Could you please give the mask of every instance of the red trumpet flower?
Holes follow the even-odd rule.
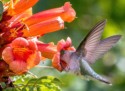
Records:
[[[29,39],[27,40],[21,37],[18,38],[14,39],[16,40],[13,40],[11,44],[3,50],[2,55],[3,60],[9,65],[10,70],[11,70],[17,74],[23,74],[21,73],[27,72],[27,70],[33,67],[38,64],[39,64],[39,63],[41,59],[41,54],[38,50],[37,46],[33,39]]]
[[[61,7],[48,10],[37,13],[33,15],[32,12],[32,6],[36,4],[39,1],[37,0],[11,0],[8,2],[3,4],[3,8],[4,8],[2,15],[2,18],[0,22],[0,46],[1,44],[0,53],[3,61],[5,61],[8,66],[8,69],[15,73],[16,74],[22,74],[26,72],[31,68],[38,64],[39,64],[40,61],[42,57],[49,58],[49,59],[53,59],[53,66],[58,69],[60,70],[59,66],[60,62],[58,58],[56,61],[57,54],[61,52],[62,49],[69,49],[71,41],[69,39],[65,42],[61,40],[58,44],[57,46],[51,43],[46,44],[46,43],[41,42],[35,37],[41,36],[48,33],[53,32],[60,30],[64,28],[64,22],[72,22],[75,18],[76,14],[74,10],[69,2],[66,2],[63,7],[62,5]],[[61,46],[65,46],[61,48],[58,47]]]
[[[68,51],[75,51],[75,48],[72,46],[72,42],[70,38],[68,37],[66,41],[64,40],[63,39],[58,42],[57,47],[57,51],[54,56],[52,60],[52,63],[53,67],[54,67],[60,71],[62,71],[67,65],[64,61],[60,59],[61,53],[62,52],[67,50]]]

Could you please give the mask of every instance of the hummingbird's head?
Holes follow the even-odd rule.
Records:
[[[61,51],[60,60],[60,64],[62,68],[62,69],[66,71],[66,69],[70,69],[69,68],[68,64],[69,66],[69,61],[72,54],[72,51],[67,51],[63,50]]]
[[[62,51],[61,53],[61,57],[60,58],[61,62],[60,62],[63,69],[65,71],[77,74],[79,74],[79,64],[78,60],[79,62],[78,57],[75,52],[76,51],[72,51],[66,50],[68,51]],[[65,62],[65,66],[64,64]]]
[[[72,42],[70,38],[68,37],[66,41],[64,40],[59,41],[57,44],[57,51],[54,55],[53,60],[52,58],[52,63],[53,67],[60,71],[63,71],[68,65],[69,59],[70,61],[70,56],[72,53],[73,52],[77,50],[72,46]]]

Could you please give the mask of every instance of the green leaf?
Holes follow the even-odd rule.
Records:
[[[6,89],[2,90],[4,91],[21,91],[19,89],[15,88],[8,88]]]
[[[25,75],[21,76],[16,76],[13,78],[14,82],[15,88],[8,88],[4,91],[61,91],[61,89],[59,85],[61,83],[62,83],[58,78],[51,76],[44,76],[39,78],[35,78],[29,75]]]
[[[0,15],[4,14],[3,13],[3,4],[0,0]]]
[[[2,15],[4,10],[3,9],[3,4],[0,0],[0,21],[2,19]]]
[[[33,79],[34,78],[29,75],[25,75],[23,76],[16,76],[13,78],[14,82],[14,84],[22,85],[26,85],[27,84],[29,80]]]

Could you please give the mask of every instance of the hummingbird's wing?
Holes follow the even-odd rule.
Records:
[[[88,60],[93,57],[93,53],[95,50],[100,41],[101,36],[105,25],[106,24],[106,20],[104,20],[99,23],[94,27],[92,29],[85,38],[80,44],[77,49],[76,52],[78,55],[82,55],[81,54]]]
[[[100,58],[108,51],[112,48],[112,45],[113,47],[116,43],[121,37],[121,35],[115,35],[110,37],[109,37],[101,41],[100,42],[96,48],[96,51],[94,51],[93,55],[91,56],[92,57],[86,60],[90,63],[94,63],[98,58]]]

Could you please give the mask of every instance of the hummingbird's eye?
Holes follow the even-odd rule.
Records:
[[[60,54],[61,52],[61,55],[64,55],[65,51],[63,50],[61,50]]]

